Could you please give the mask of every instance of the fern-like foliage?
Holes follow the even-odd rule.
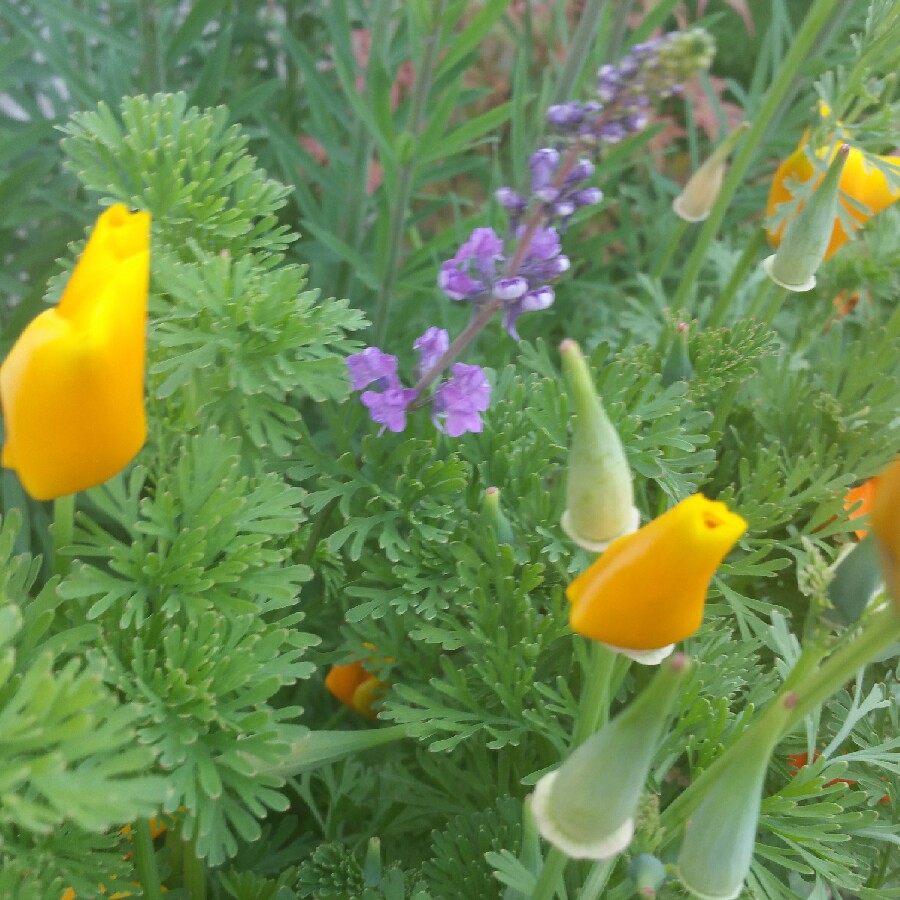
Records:
[[[276,692],[313,671],[303,655],[315,638],[296,630],[299,615],[284,611],[294,604],[300,583],[310,576],[306,567],[290,565],[285,541],[297,527],[299,491],[288,488],[274,475],[252,478],[240,474],[239,442],[212,431],[185,441],[177,467],[149,489],[140,469],[91,493],[98,507],[114,521],[130,524],[124,534],[113,534],[85,517],[77,539],[79,554],[96,562],[78,567],[61,591],[68,599],[83,602],[88,618],[100,623],[104,635],[93,657],[103,662],[105,678],[142,713],[137,723],[141,742],[154,748],[170,789],[166,809],[188,808],[182,827],[186,838],[196,838],[198,852],[215,864],[237,852],[237,838],[249,841],[260,837],[258,820],[269,809],[285,809],[286,801],[278,791],[283,781],[260,770],[282,760],[287,751],[287,723],[299,715],[297,707],[272,705]]]
[[[67,135],[62,147],[84,187],[107,198],[149,211],[155,220],[155,231],[169,247],[187,249],[192,243],[211,253],[226,252],[236,255],[261,250],[272,264],[296,236],[277,222],[276,213],[284,204],[288,188],[266,177],[246,150],[248,139],[238,126],[228,126],[228,112],[223,106],[205,112],[189,106],[186,93],[122,98],[121,119],[103,102],[93,111],[75,114],[63,129]]]
[[[0,730],[4,736],[0,748],[0,856],[4,879],[27,878],[31,897],[40,897],[67,881],[96,882],[98,873],[123,870],[110,851],[114,842],[98,834],[114,826],[154,812],[170,795],[164,778],[146,774],[156,754],[138,741],[139,716],[134,708],[120,700],[103,682],[101,664],[84,659],[84,644],[98,633],[94,626],[65,629],[60,612],[62,599],[53,580],[33,596],[33,588],[40,565],[27,555],[12,555],[21,517],[12,512],[0,526]],[[20,896],[12,890],[6,896]]]
[[[156,254],[154,269],[158,301],[154,304],[155,322],[150,351],[152,388],[157,398],[164,399],[181,390],[183,404],[193,400],[190,416],[202,415],[204,420],[244,436],[254,448],[269,448],[278,455],[285,455],[296,441],[300,415],[293,402],[302,397],[314,400],[343,399],[347,392],[345,355],[357,346],[345,334],[366,324],[363,315],[337,299],[319,303],[316,290],[306,290],[305,267],[289,265],[263,270],[248,256],[215,255],[199,250],[191,262],[180,262],[170,253]]]

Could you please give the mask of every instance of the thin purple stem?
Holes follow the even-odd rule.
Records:
[[[419,396],[414,405],[420,405],[425,391],[474,339],[493,317],[494,313],[503,306],[503,301],[493,298],[485,303],[463,331],[456,337],[435,364],[422,375],[414,387]],[[542,207],[538,205],[531,210],[524,224],[524,230],[514,252],[507,265],[506,277],[514,277],[525,258],[535,235],[545,218]],[[569,148],[553,178],[552,186],[557,189],[561,188],[566,178],[576,164],[579,156],[579,147],[575,145]]]

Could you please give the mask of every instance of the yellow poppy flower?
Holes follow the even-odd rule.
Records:
[[[122,469],[133,459],[145,441],[144,379],[149,258],[149,213],[131,213],[121,203],[102,213],[57,307],[42,312],[25,328],[0,368],[0,392],[6,435],[1,464],[16,471],[29,494],[37,500],[49,500],[103,483]]]
[[[709,583],[717,567],[747,527],[746,521],[723,505],[697,494],[687,498],[637,531],[619,538],[583,573],[568,587],[567,596],[571,602],[570,623],[574,631],[615,648],[638,651],[659,649],[688,637],[700,626]]]
[[[851,146],[839,182],[839,191],[869,208],[869,213],[865,213],[850,205],[842,196],[839,201],[860,226],[873,216],[900,198],[900,190],[891,190],[885,175],[866,160],[864,154],[858,149]],[[815,168],[804,152],[807,137],[805,134],[798,148],[779,165],[772,180],[766,210],[767,216],[772,217],[780,204],[790,201],[793,195],[786,182],[790,179],[801,183],[807,181],[815,175]],[[828,259],[851,238],[836,216],[824,260]],[[770,244],[774,247],[778,247],[788,221],[782,221],[778,227],[767,231]],[[822,147],[816,150],[816,157],[832,160],[840,147],[838,142],[831,147]],[[900,158],[889,156],[877,156],[879,160],[900,172]]]

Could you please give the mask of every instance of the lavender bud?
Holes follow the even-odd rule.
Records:
[[[588,179],[593,175],[595,167],[592,162],[586,159],[580,159],[576,165],[572,169],[566,178],[565,184],[570,185]]]
[[[597,132],[600,139],[604,142],[610,144],[614,144],[619,142],[627,136],[627,131],[620,121],[611,121],[600,126]]]
[[[547,186],[534,191],[534,197],[543,203],[552,203],[559,195],[559,190],[550,186]]]
[[[553,216],[561,218],[568,218],[575,212],[576,206],[572,201],[563,201],[552,204],[550,211]]]
[[[560,155],[555,149],[545,148],[534,152],[529,161],[529,165],[532,171],[532,191],[536,192],[548,185],[559,163]]]
[[[506,209],[512,211],[519,211],[524,210],[527,206],[527,201],[517,193],[508,187],[500,187],[495,193],[496,200]]]
[[[593,187],[589,187],[572,193],[570,197],[577,207],[581,207],[595,204],[600,202],[603,198],[603,193],[599,188]]]
[[[584,117],[584,110],[581,104],[575,101],[565,103],[556,105],[549,107],[546,113],[546,121],[553,127],[562,129],[571,128],[580,124]]]

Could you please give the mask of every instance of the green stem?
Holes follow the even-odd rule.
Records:
[[[725,388],[716,404],[713,420],[708,430],[712,442],[716,440],[713,436],[717,435],[721,436],[725,424],[734,404],[741,386],[741,382],[733,381]]]
[[[136,822],[134,827],[133,846],[135,865],[140,883],[144,900],[162,900],[162,888],[156,861],[156,855],[148,819],[141,819]]]
[[[188,893],[190,900],[206,900],[206,871],[205,862],[196,855],[195,840],[183,844],[183,884]]]
[[[756,294],[748,310],[745,315],[745,318],[752,319],[758,318],[761,311],[774,287],[774,283],[767,277],[761,281]]]
[[[531,895],[530,900],[550,900],[557,894],[561,879],[568,862],[568,856],[561,850],[552,845],[545,859],[541,871]]]
[[[609,691],[611,677],[617,661],[618,654],[599,643],[591,641],[589,649],[590,658],[585,670],[585,679],[581,694],[578,718],[575,725],[572,742],[573,750],[596,731],[608,714],[610,698]]]
[[[900,639],[900,611],[895,604],[889,603],[886,608],[872,615],[856,637],[840,648],[816,671],[800,681],[793,689],[797,697],[797,703],[792,709],[786,731],[806,717],[809,713],[850,680],[863,666],[889,648]]]
[[[605,888],[617,861],[617,855],[610,858],[598,861],[593,866],[578,896],[578,900],[599,900]]]
[[[653,279],[659,279],[666,269],[682,239],[688,224],[684,219],[678,218],[675,227],[670,234],[669,241],[652,274]]]
[[[729,279],[718,298],[707,319],[705,325],[707,329],[717,328],[724,320],[739,286],[745,279],[749,271],[757,261],[757,256],[765,241],[765,231],[761,228],[755,228],[752,238],[748,242]]]
[[[770,301],[761,319],[763,324],[770,326],[780,310],[785,300],[790,292],[785,288],[778,286],[774,295]]]
[[[71,563],[70,559],[61,553],[62,548],[69,546],[73,543],[75,500],[76,494],[68,494],[55,499],[53,507],[53,557],[52,570],[54,575],[64,576],[68,574]]]
[[[416,154],[414,148],[408,159],[400,165],[395,194],[391,205],[392,215],[388,240],[385,269],[376,300],[373,322],[374,344],[381,344],[386,334],[395,282],[399,271],[403,237],[416,167]],[[414,143],[418,138],[424,123],[427,98],[430,93],[439,52],[439,37],[446,0],[437,0],[432,14],[433,30],[426,40],[421,65],[416,78],[411,99],[407,133]]]
[[[696,280],[707,254],[709,246],[717,233],[732,199],[740,185],[749,166],[798,69],[812,47],[817,35],[832,14],[839,0],[814,0],[781,65],[758,112],[752,116],[752,123],[735,156],[717,200],[698,236],[681,276],[679,286],[671,305],[675,308],[687,307],[687,297],[695,287]]]
[[[871,616],[863,629],[835,652],[821,667],[817,667],[824,651],[817,645],[802,653],[778,694],[732,746],[710,765],[661,815],[660,824],[668,842],[677,836],[681,827],[699,804],[708,787],[723,768],[750,743],[767,733],[774,744],[791,731],[814,709],[845,684],[868,662],[900,640],[900,611],[892,604]]]
[[[138,5],[139,24],[141,37],[142,65],[145,90],[147,94],[153,94],[165,89],[165,79],[161,44],[159,38],[159,29],[157,15],[157,10],[152,0],[139,0]]]
[[[597,35],[601,15],[608,0],[588,0],[575,31],[575,36],[566,54],[566,61],[558,79],[550,105],[559,104],[571,99],[574,93],[586,62]]]

